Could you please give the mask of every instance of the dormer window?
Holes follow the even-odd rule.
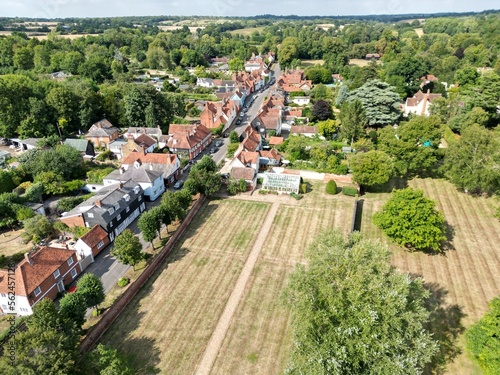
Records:
[[[130,195],[129,194],[125,194],[127,195],[123,195],[125,196],[123,197],[126,202],[129,202],[130,200]]]
[[[108,209],[108,212],[111,216],[113,214],[115,210],[113,209],[115,208],[111,207]]]

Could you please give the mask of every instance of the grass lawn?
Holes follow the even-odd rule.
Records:
[[[230,31],[230,33],[234,35],[239,34],[245,36],[250,36],[253,32],[258,31],[256,32],[262,33],[265,27],[263,25],[262,27],[258,27],[239,29]]]
[[[322,65],[324,64],[324,60],[319,59],[317,60],[301,60],[301,65],[303,65],[305,67],[313,66],[318,65]]]
[[[24,231],[23,229],[13,231],[9,230],[3,231],[0,235],[0,255],[9,256],[21,252],[26,252],[30,250],[32,243],[24,244],[21,236]]]

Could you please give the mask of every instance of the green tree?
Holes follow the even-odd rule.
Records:
[[[280,64],[285,67],[290,65],[293,60],[298,57],[298,50],[297,46],[299,45],[299,40],[294,37],[286,37],[280,45],[278,52],[278,56]]]
[[[235,57],[228,62],[228,66],[230,71],[235,72],[243,71],[244,69],[244,60],[240,58],[236,57]]]
[[[95,350],[89,353],[83,362],[85,367],[85,373],[89,374],[112,375],[134,375],[134,371],[128,363],[126,358],[120,354],[117,350],[109,346],[106,346],[102,344],[98,344]]]
[[[365,111],[366,121],[369,126],[379,127],[396,123],[401,115],[400,107],[401,98],[388,83],[378,80],[371,80],[349,94],[348,101],[352,102],[356,100],[360,101]]]
[[[349,94],[349,90],[347,86],[346,85],[342,85],[339,90],[336,100],[335,105],[338,108],[340,108],[347,99]]]
[[[32,48],[25,46],[27,47],[21,47],[17,48],[14,54],[13,59],[14,67],[21,70],[31,70],[34,66],[34,53]]]
[[[374,223],[386,233],[386,235],[397,243],[410,249],[439,252],[443,251],[442,242],[446,240],[445,233],[445,220],[443,214],[435,209],[435,202],[425,197],[423,191],[410,188],[400,190],[395,190],[383,207],[381,212],[377,213],[373,217]]]
[[[330,119],[323,121],[319,122],[316,124],[318,128],[318,133],[325,137],[327,139],[332,139],[333,136],[337,133],[339,126],[338,122],[335,120]]]
[[[437,350],[437,345],[427,329],[429,314],[424,305],[424,300],[430,295],[424,288],[422,279],[399,273],[391,264],[389,250],[381,243],[362,239],[359,235],[353,235],[346,243],[339,232],[326,232],[315,240],[306,253],[308,259],[307,266],[299,265],[292,275],[284,295],[292,314],[292,324],[294,346],[287,374],[420,374]]]
[[[104,301],[105,296],[104,289],[102,282],[100,278],[91,273],[86,273],[77,281],[77,289],[76,293],[82,295],[85,303],[86,307],[91,308],[97,309],[97,306]],[[116,248],[116,241],[115,246]]]
[[[8,171],[2,170],[0,170],[0,194],[3,193],[8,193],[12,191],[16,186],[16,185],[13,180],[12,173]]]
[[[452,143],[447,150],[444,163],[445,175],[457,188],[463,191],[478,194],[483,192],[491,194],[500,192],[500,171],[498,167],[500,160],[500,132],[489,130],[476,124],[474,124],[464,129],[461,137],[458,142]]]
[[[54,374],[72,374],[76,372],[76,364],[79,357],[78,345],[79,341],[79,329],[73,321],[65,319],[58,311],[54,303],[48,299],[43,299],[33,308],[33,314],[26,321],[26,330],[17,332],[9,343],[17,350],[12,362],[9,356],[2,356],[0,360],[0,370],[5,374],[49,375]]]
[[[441,156],[438,150],[441,139],[443,135],[443,130],[441,122],[439,118],[435,116],[425,117],[421,116],[417,116],[406,122],[401,123],[397,129],[390,127],[386,127],[379,130],[378,135],[378,149],[385,152],[395,159],[395,171],[401,176],[410,175],[415,175],[424,176],[430,174],[435,173],[437,164]]]
[[[464,68],[456,71],[455,76],[455,81],[461,86],[472,86],[476,84],[480,76],[480,75],[474,67],[466,67]]]
[[[349,160],[349,166],[353,174],[353,179],[359,184],[364,186],[371,187],[385,184],[392,178],[394,169],[392,160],[385,152],[372,150],[367,152],[359,152],[351,157]]]
[[[247,184],[245,180],[243,179],[237,179],[239,180],[234,179],[230,179],[230,180],[227,187],[227,192],[231,195],[235,195],[239,193],[242,193],[247,191]]]
[[[85,321],[86,307],[87,309],[85,298],[83,294],[77,292],[75,293],[68,293],[60,300],[59,304],[60,314],[66,319],[74,321],[77,327],[82,327]]]
[[[236,131],[235,132],[234,130],[230,132],[229,137],[230,143],[239,144],[239,137]]]
[[[480,321],[471,327],[466,333],[467,345],[467,349],[470,356],[481,368],[484,375],[493,375],[497,374],[500,367],[500,339],[498,336],[498,328],[500,324],[500,298],[497,297],[489,303],[489,310]]]
[[[161,235],[160,235],[162,223],[162,218],[161,207],[158,206],[142,213],[138,221],[138,227],[140,230],[145,241],[151,242],[152,247],[154,248],[153,240],[159,235],[161,240]]]
[[[32,241],[37,244],[40,240],[44,239],[50,235],[53,231],[53,223],[46,217],[42,215],[35,215],[34,217],[24,220],[23,225],[24,231],[22,235],[25,241]]]
[[[342,105],[339,117],[341,123],[340,134],[341,138],[350,141],[351,144],[366,135],[364,128],[366,124],[366,119],[365,112],[362,105],[361,101],[357,100],[351,102],[346,102]]]
[[[133,266],[135,271],[135,265],[139,263],[144,257],[142,251],[142,246],[138,238],[129,229],[125,229],[121,234],[117,236],[114,243],[114,247],[111,252],[120,262],[124,264]]]

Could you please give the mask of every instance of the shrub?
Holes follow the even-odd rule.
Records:
[[[339,175],[346,175],[348,172],[348,166],[344,164],[337,164],[333,169],[333,173]]]
[[[301,194],[291,193],[290,196],[297,200],[303,199],[302,198],[303,196]]]
[[[299,188],[299,192],[303,194],[306,194],[307,192],[307,184],[305,183],[301,183]]]
[[[239,146],[239,144],[237,143],[230,143],[227,148],[227,155],[225,155],[229,158],[233,158],[235,153]]]
[[[234,180],[236,179],[231,179],[227,187],[227,192],[231,195],[235,195],[239,193],[242,193],[247,191],[247,184],[245,180],[244,179]]]
[[[96,158],[97,161],[104,162],[106,160],[111,159],[113,155],[112,154],[110,150],[107,150],[99,154]]]
[[[335,181],[333,180],[329,180],[326,186],[326,193],[329,194],[333,194],[331,195],[337,194],[337,186]]]
[[[118,284],[120,287],[124,287],[130,283],[130,279],[129,278],[125,278],[123,277],[119,279]]]
[[[351,196],[355,197],[356,196],[358,192],[356,188],[348,187],[343,187],[342,190],[342,192],[344,195]]]
[[[92,316],[95,317],[99,316],[101,313],[100,309],[95,309],[93,310],[92,311]]]

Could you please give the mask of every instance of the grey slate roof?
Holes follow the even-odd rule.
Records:
[[[63,143],[81,152],[86,152],[87,150],[88,145],[89,141],[84,139],[66,139]]]
[[[140,183],[152,183],[163,175],[162,171],[150,170],[142,167],[140,168],[130,168],[126,171],[124,173],[120,173],[120,170],[116,170],[107,175],[104,179],[110,180],[123,181],[127,181],[131,180]]]
[[[79,215],[83,213],[92,213],[96,217],[102,217],[107,224],[109,222],[115,217],[123,211],[129,205],[125,198],[126,194],[130,196],[131,201],[135,200],[139,195],[143,195],[143,190],[137,182],[129,180],[120,187],[119,183],[107,186],[99,191],[94,195],[64,215],[64,217],[69,217]],[[96,201],[101,201],[101,208],[96,205]],[[114,209],[112,214],[110,208]]]

